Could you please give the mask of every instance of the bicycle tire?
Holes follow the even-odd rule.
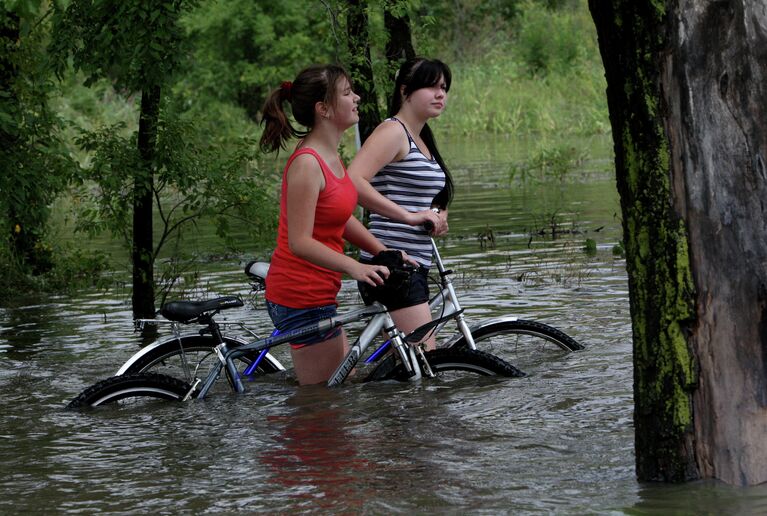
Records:
[[[505,360],[529,374],[540,372],[553,362],[561,359],[572,352],[582,350],[584,346],[565,333],[553,327],[536,321],[518,319],[516,320],[509,319],[485,322],[476,327],[470,329],[477,348],[488,352]],[[449,348],[468,349],[468,345],[464,336],[460,336]]]
[[[199,367],[202,362],[208,359],[217,359],[213,351],[215,343],[211,336],[185,335],[180,340],[175,338],[153,344],[141,350],[124,364],[116,375],[133,374],[144,372],[155,372],[174,377],[182,378],[191,383],[194,379],[193,375],[188,374],[183,366],[181,357],[183,348],[183,355],[187,360],[188,365],[194,368],[207,371],[207,367]],[[254,374],[259,375],[268,374],[284,370],[281,364],[268,353],[260,362]],[[258,357],[258,352],[251,352],[235,360],[238,365],[238,370],[242,372]],[[231,338],[224,338],[230,349],[240,346],[245,343]]]
[[[424,354],[427,362],[436,376],[440,376],[448,372],[457,371],[473,373],[483,376],[524,377],[525,373],[502,359],[484,351],[458,348],[449,348],[429,351]],[[369,374],[365,381],[378,381],[391,379],[401,381],[407,380],[409,376],[403,364],[395,359],[394,355],[390,355]]]
[[[87,388],[66,406],[70,409],[80,409],[104,405],[130,399],[159,399],[173,401],[181,401],[191,389],[190,385],[178,379],[165,375],[153,373],[129,374],[128,375],[114,376],[101,381]]]

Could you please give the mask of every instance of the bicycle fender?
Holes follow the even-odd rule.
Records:
[[[507,322],[515,322],[521,319],[515,316],[502,316],[485,320],[469,325],[469,329],[472,334],[477,330],[484,327]],[[451,347],[464,338],[464,335],[459,331],[454,334],[446,341],[445,341],[438,347],[443,348],[447,348]]]

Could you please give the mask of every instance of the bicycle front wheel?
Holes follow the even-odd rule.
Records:
[[[539,322],[527,320],[508,320],[489,321],[471,329],[471,332],[477,348],[502,358],[528,374],[534,374],[547,369],[552,362],[559,360],[570,353],[583,349],[584,346],[563,332],[551,326]],[[462,336],[449,348],[468,349],[466,338]]]
[[[68,404],[66,408],[79,409],[115,403],[132,404],[154,400],[182,401],[191,388],[189,384],[169,376],[151,373],[143,373],[139,374],[115,376],[99,382],[85,390]]]
[[[456,376],[463,376],[467,373],[485,376],[520,377],[525,376],[524,372],[500,358],[484,351],[467,349],[449,348],[429,351],[424,354],[426,361],[436,377],[445,379]],[[366,381],[372,381],[392,379],[402,381],[407,380],[409,376],[404,365],[396,361],[394,355],[390,355],[369,375]]]

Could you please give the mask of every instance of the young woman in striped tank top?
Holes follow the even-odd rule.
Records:
[[[432,259],[430,233],[422,227],[427,221],[434,225],[431,236],[443,235],[448,231],[447,208],[452,196],[452,182],[443,160],[439,153],[427,121],[440,115],[445,108],[452,75],[447,65],[438,60],[417,58],[405,62],[397,72],[388,119],[381,123],[367,139],[349,167],[349,172],[359,193],[359,204],[371,211],[369,231],[387,247],[404,251],[420,265],[418,273],[413,275],[409,295],[400,302],[388,306],[395,322],[402,331],[409,332],[431,320],[427,275]],[[360,260],[368,263],[373,255],[363,251]],[[435,347],[434,338],[430,337],[425,343],[429,349]]]
[[[363,264],[344,254],[343,239],[374,254],[386,248],[352,215],[357,203],[357,192],[338,154],[338,146],[344,131],[358,122],[357,104],[360,98],[352,90],[348,76],[342,68],[334,65],[317,65],[303,70],[293,82],[286,82],[268,98],[263,110],[264,131],[260,142],[263,150],[274,151],[283,148],[290,137],[302,138],[284,168],[277,243],[266,279],[266,300],[270,317],[280,331],[295,329],[335,315],[342,273],[374,286],[382,283],[389,274],[387,267]],[[291,343],[291,354],[299,384],[313,384],[327,381],[348,350],[348,342],[342,330],[336,329],[329,334],[304,338]],[[296,130],[288,120],[283,104],[289,104],[294,119],[308,130]]]

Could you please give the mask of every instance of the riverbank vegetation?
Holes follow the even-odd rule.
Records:
[[[153,1],[115,2],[117,12],[96,12],[83,1],[55,2],[28,0],[1,4],[3,92],[0,98],[0,135],[5,172],[0,180],[0,218],[5,236],[0,241],[0,266],[7,272],[0,281],[0,301],[9,299],[13,292],[97,284],[102,273],[111,269],[131,270],[129,257],[134,246],[135,187],[141,180],[151,187],[155,214],[151,258],[159,266],[153,277],[163,278],[160,297],[172,289],[180,261],[200,259],[194,244],[199,224],[214,225],[222,255],[265,249],[273,240],[281,157],[263,156],[257,150],[259,108],[268,92],[310,62],[350,61],[346,33],[350,2],[297,0],[263,3],[240,0],[177,1],[160,9]],[[604,78],[592,23],[585,0],[514,0],[430,2],[400,0],[386,3],[390,13],[410,19],[413,46],[418,54],[438,57],[449,63],[455,74],[448,114],[433,125],[440,138],[534,137],[541,142],[556,142],[565,135],[609,137]],[[371,56],[379,105],[383,113],[392,67],[385,57],[386,33],[382,4],[373,0],[366,6]],[[141,131],[150,84],[158,94],[150,133]],[[527,168],[538,167],[549,143],[530,149],[530,167],[518,166],[519,179]],[[120,23],[119,29],[99,30],[98,15]],[[103,248],[120,247],[126,251],[107,256]],[[344,154],[353,155],[351,134]]]

